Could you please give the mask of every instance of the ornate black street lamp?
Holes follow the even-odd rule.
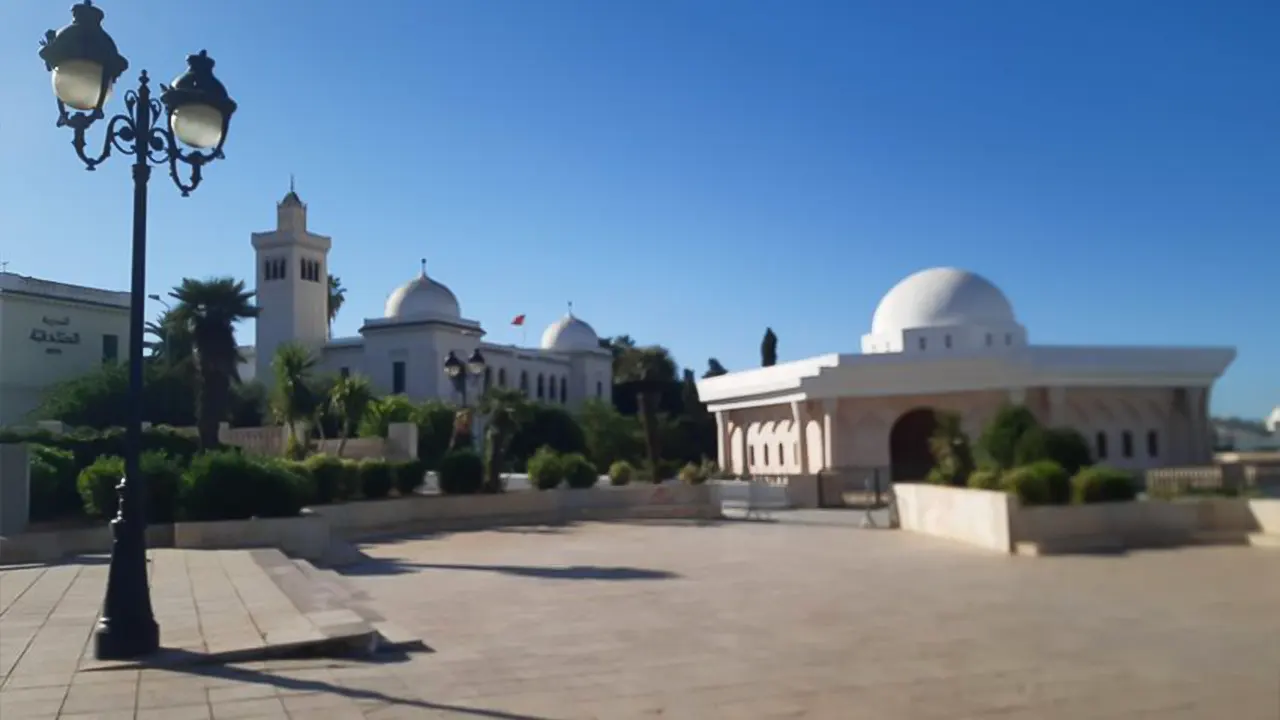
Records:
[[[126,433],[125,475],[118,486],[118,514],[112,522],[113,543],[107,588],[101,617],[95,632],[95,656],[100,659],[128,659],[158,650],[160,634],[151,609],[146,563],[144,490],[139,472],[142,415],[147,187],[153,165],[168,165],[169,174],[184,197],[201,183],[203,166],[223,156],[222,149],[236,105],[213,74],[214,61],[203,51],[187,58],[188,70],[167,87],[161,84],[160,100],[152,98],[147,72],[141,72],[138,88],[124,93],[125,112],[108,119],[101,153],[86,154],[86,131],[104,116],[103,110],[116,82],[129,65],[102,26],[103,12],[87,0],[72,7],[73,23],[59,30],[46,32],[39,55],[51,73],[58,109],[57,127],[71,127],[76,154],[91,172],[109,157],[113,149],[134,157],[132,173],[134,179],[129,357],[129,406]],[[178,173],[179,162],[190,167],[189,179],[185,183]],[[178,141],[193,149],[184,151]]]
[[[468,408],[468,384],[470,380],[477,379],[484,374],[486,367],[486,361],[477,348],[465,363],[458,358],[454,352],[450,351],[444,363],[444,371],[453,383],[455,390],[460,393],[462,408]]]

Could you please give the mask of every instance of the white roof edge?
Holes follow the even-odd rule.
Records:
[[[823,368],[837,366],[840,362],[841,355],[832,353],[800,360],[734,372],[715,377],[698,379],[696,383],[699,396],[703,402],[710,404],[723,400],[770,393],[798,388],[803,378],[816,376]]]

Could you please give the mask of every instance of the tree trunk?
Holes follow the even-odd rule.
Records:
[[[219,426],[226,414],[229,390],[229,377],[216,371],[200,369],[200,394],[198,400],[198,429],[201,449],[206,451],[214,449],[219,446]]]
[[[487,493],[497,493],[501,491],[501,479],[502,445],[505,441],[500,431],[491,424],[486,433],[485,460],[484,464],[485,480],[482,490]]]
[[[657,483],[662,480],[659,469],[660,451],[657,433],[656,403],[647,389],[637,393],[637,401],[646,447],[646,455],[652,482]]]

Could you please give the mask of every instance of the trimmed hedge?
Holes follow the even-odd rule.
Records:
[[[384,459],[368,458],[359,463],[359,472],[361,493],[364,498],[371,499],[383,499],[388,497],[394,484],[394,473],[391,464]]]
[[[446,453],[440,460],[438,471],[438,484],[441,492],[447,494],[475,494],[481,491],[484,477],[483,461],[475,451],[469,448],[459,448]]]
[[[1133,474],[1120,470],[1101,465],[1084,468],[1072,478],[1071,484],[1075,501],[1084,504],[1133,501],[1137,495],[1137,486]]]
[[[152,451],[144,454],[140,459],[140,472],[145,491],[144,508],[148,523],[169,523],[174,521],[178,514],[178,490],[183,472],[177,461],[164,453]],[[78,493],[83,505],[83,512],[90,517],[109,519],[114,517],[118,510],[118,500],[117,486],[125,474],[124,459],[117,456],[103,456],[80,472],[76,484]]]
[[[196,456],[182,476],[179,492],[179,519],[189,521],[205,521],[296,516],[315,493],[307,485],[307,477],[298,469],[305,466],[296,463],[288,464],[280,460],[250,457],[234,451],[217,451]]]
[[[622,486],[627,485],[634,479],[636,472],[635,468],[628,462],[624,460],[617,460],[609,467],[608,474],[610,479],[610,483],[615,486]]]
[[[597,468],[581,453],[571,453],[561,457],[565,481],[568,487],[574,489],[588,489],[592,487],[598,482],[599,476]]]
[[[1076,430],[1069,428],[1047,428],[1038,426],[1029,429],[1018,439],[1015,449],[1016,466],[1021,466],[1047,460],[1057,463],[1070,475],[1074,475],[1093,462],[1088,441]]]
[[[107,430],[73,431],[58,436],[45,430],[24,431],[0,430],[0,444],[11,443],[26,443],[42,445],[71,451],[75,457],[78,469],[82,470],[95,462],[99,457],[108,456],[124,457],[126,451],[125,434],[123,428],[112,428]],[[174,459],[184,466],[199,450],[198,438],[194,435],[164,427],[152,427],[142,431],[142,452],[161,451]]]
[[[359,468],[357,463],[329,455],[313,455],[305,460],[303,464],[310,470],[314,483],[315,503],[326,504],[346,501],[354,498],[359,494],[360,488]]]
[[[42,445],[32,445],[30,449],[30,520],[38,522],[83,515],[83,506],[77,487],[79,468],[71,451]]]
[[[419,460],[411,460],[393,463],[394,486],[398,494],[405,497],[412,496],[418,488],[423,484],[426,471],[425,463]]]
[[[1002,477],[1002,484],[1006,490],[1018,497],[1021,504],[1025,506],[1044,505],[1058,505],[1069,504],[1071,497],[1071,487],[1070,478],[1060,465],[1051,461],[1042,461],[1011,470]]]
[[[990,490],[999,491],[1004,489],[1002,482],[1001,474],[997,471],[991,470],[977,470],[971,473],[967,481],[967,487],[974,489]]]
[[[532,485],[539,490],[549,490],[560,486],[566,478],[566,469],[563,457],[549,446],[544,445],[528,460],[527,471]]]

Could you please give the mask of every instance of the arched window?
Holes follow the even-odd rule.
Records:
[[[952,349],[952,337],[950,334],[946,334],[944,340],[944,345],[946,349]]]
[[[1156,430],[1149,430],[1146,438],[1148,457],[1155,458],[1159,456],[1158,438],[1158,434]]]
[[[492,367],[485,367],[484,373],[483,388],[486,392],[489,390],[492,384]]]
[[[767,467],[769,464],[769,448],[767,444],[762,445],[763,451],[763,466]]]
[[[598,399],[603,397],[603,385],[602,381],[597,381],[596,386],[596,396]]]
[[[784,446],[781,442],[778,445],[778,463],[780,466],[785,465],[785,461]]]
[[[526,370],[521,370],[520,377],[520,385],[519,389],[527,395],[529,390],[529,385],[528,374]]]
[[[1096,454],[1098,459],[1101,460],[1108,458],[1108,439],[1106,433],[1101,431],[1096,434]]]
[[[499,368],[498,373],[498,383],[499,387],[506,387],[507,381],[506,375],[505,368]]]
[[[748,460],[749,464],[754,465],[755,463],[755,446],[753,445],[748,447]]]
[[[561,376],[560,383],[560,402],[563,404],[567,404],[567,378]]]
[[[544,377],[541,373],[537,376],[536,389],[536,395],[538,399],[544,399]]]
[[[1129,458],[1133,457],[1133,437],[1131,432],[1126,430],[1122,432],[1121,440],[1122,444],[1122,454],[1124,458]]]
[[[927,342],[925,337],[920,337],[918,340],[918,344],[919,350],[923,351],[926,350]]]

